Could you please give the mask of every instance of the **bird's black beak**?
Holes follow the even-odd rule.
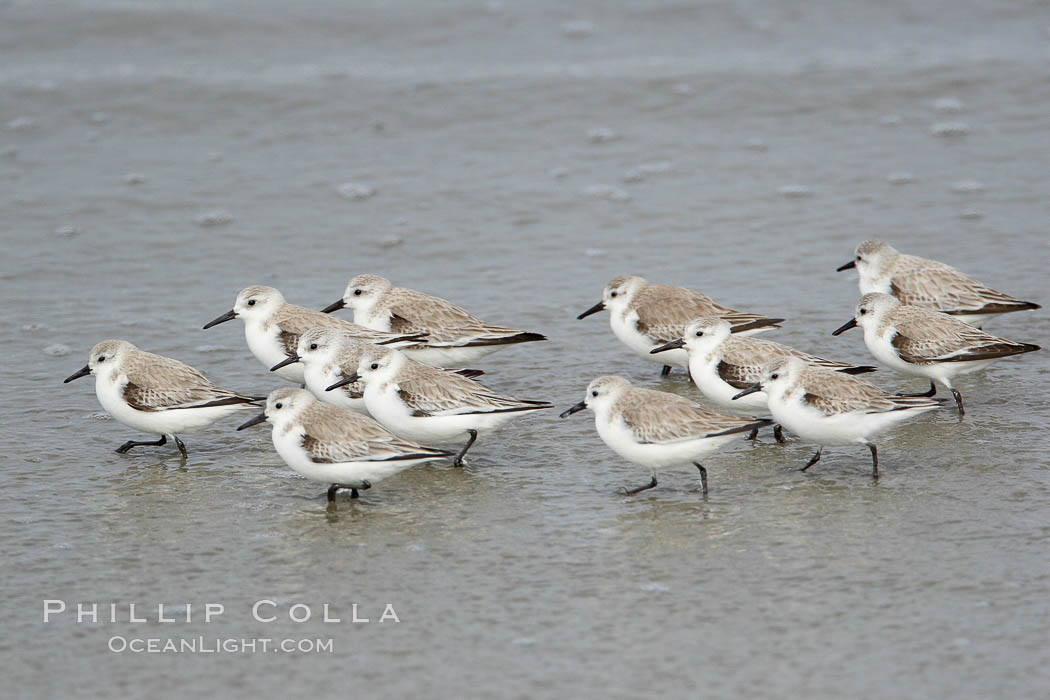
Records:
[[[856,260],[852,260],[836,268],[836,271],[839,272],[855,268],[856,266]]]
[[[677,339],[656,348],[650,350],[650,354],[655,354],[666,351],[683,347],[685,343],[683,339]]]
[[[732,400],[736,400],[753,393],[757,392],[762,391],[761,383],[755,383],[750,387],[732,397]]]
[[[559,418],[565,418],[573,414],[583,410],[587,408],[585,401],[581,401],[560,414]]]
[[[68,383],[72,381],[81,377],[89,375],[91,372],[89,365],[85,365],[85,366],[67,378],[65,379],[63,383]]]
[[[300,361],[300,357],[296,354],[293,353],[292,355],[288,357],[284,360],[276,364],[272,367],[270,369],[271,372],[286,366]]]
[[[236,430],[239,431],[253,426],[266,421],[268,419],[264,411],[246,422],[239,426]]]
[[[834,331],[832,333],[833,336],[837,336],[844,332],[853,328],[857,327],[857,322],[854,317]]]
[[[359,381],[361,375],[355,373],[347,377],[334,383],[326,388],[325,391],[331,391],[337,388]]]
[[[584,312],[578,315],[577,319],[579,320],[605,309],[604,302],[600,302],[593,306]]]
[[[341,297],[340,299],[327,306],[321,310],[324,313],[329,313],[345,308],[346,305],[344,300]]]
[[[236,318],[236,311],[231,310],[216,318],[203,326],[203,329],[207,329],[213,326],[232,320]]]

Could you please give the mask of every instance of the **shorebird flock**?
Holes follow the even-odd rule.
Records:
[[[945,263],[902,254],[881,240],[860,243],[853,259],[838,270],[857,269],[861,296],[852,318],[831,334],[861,328],[866,347],[878,362],[900,373],[930,380],[929,390],[914,394],[890,393],[859,377],[878,368],[829,360],[752,335],[781,327],[783,319],[734,310],[688,288],[652,284],[638,276],[617,276],[604,287],[601,301],[578,316],[579,320],[607,310],[613,334],[636,355],[662,366],[661,375],[683,367],[705,398],[728,414],[715,411],[676,394],[635,386],[621,376],[599,376],[588,384],[582,400],[561,413],[562,418],[590,408],[598,435],[618,456],[650,470],[649,483],[619,491],[628,496],[657,486],[656,469],[697,468],[703,493],[708,494],[708,473],[700,460],[742,437],[758,440],[759,430],[771,425],[776,441],[785,442],[784,430],[818,447],[802,472],[818,462],[825,446],[866,446],[871,452],[873,478],[879,478],[876,439],[901,422],[951,404],[936,396],[938,383],[951,393],[960,418],[965,411],[962,395],[952,380],[1009,356],[1040,350],[1039,346],[995,337],[980,328],[1000,314],[1042,308],[994,290]],[[515,344],[547,340],[544,335],[490,324],[446,300],[402,287],[372,274],[351,278],[341,298],[320,311],[288,303],[278,289],[251,285],[238,293],[232,309],[204,325],[204,330],[235,319],[243,321],[247,348],[270,372],[301,387],[280,387],[263,398],[219,388],[189,364],[141,350],[125,340],[105,340],[92,347],[87,364],[64,382],[94,374],[97,400],[117,422],[160,439],[124,442],[117,453],[141,446],[164,446],[171,437],[184,459],[188,452],[179,434],[194,432],[241,411],[264,409],[236,430],[270,422],[274,448],[286,464],[302,476],[328,485],[327,500],[334,503],[338,490],[349,490],[351,499],[383,479],[418,464],[446,459],[459,467],[476,440],[516,418],[552,407],[550,402],[502,395],[476,379],[485,372],[469,367],[488,354]],[[332,314],[344,308],[353,311],[353,323]]]

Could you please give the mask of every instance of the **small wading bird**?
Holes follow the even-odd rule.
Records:
[[[947,314],[918,307],[902,305],[894,296],[878,293],[870,293],[863,296],[856,307],[854,317],[833,332],[835,336],[857,326],[863,328],[865,345],[877,360],[906,375],[924,377],[930,380],[930,391],[915,396],[934,396],[937,381],[953,394],[961,417],[965,413],[962,395],[952,384],[952,377],[978,370],[1001,358],[1039,350],[1039,345],[1020,343],[990,335]]]
[[[733,399],[742,390],[758,382],[765,364],[778,357],[798,357],[810,364],[850,374],[858,374],[876,371],[874,366],[857,366],[816,357],[776,342],[732,334],[730,323],[718,317],[706,317],[695,320],[686,326],[683,337],[651,350],[652,354],[663,353],[672,349],[683,348],[688,352],[690,376],[697,387],[707,398],[723,408],[739,412],[755,413],[768,411],[766,393],[759,391],[738,400]],[[781,427],[777,424],[773,429],[777,440],[783,442]],[[757,429],[749,438],[754,439],[757,435]]]
[[[878,451],[872,439],[900,422],[942,405],[940,400],[889,394],[878,387],[854,376],[807,364],[803,359],[794,357],[779,357],[765,366],[760,381],[737,395],[738,400],[759,391],[766,392],[769,409],[774,420],[803,439],[820,445],[817,452],[800,471],[805,471],[818,462],[824,446],[866,445],[872,457],[872,477],[878,478]]]
[[[446,367],[467,364],[507,346],[527,342],[546,340],[544,335],[490,324],[446,300],[410,289],[394,287],[390,281],[376,275],[360,275],[350,280],[342,298],[322,309],[326,313],[345,308],[352,309],[355,323],[375,330],[405,334],[426,334],[427,342],[424,348],[411,354],[412,359],[429,365]]]
[[[992,289],[947,264],[915,256],[902,254],[882,241],[868,240],[858,246],[853,260],[839,267],[837,271],[856,268],[859,275],[859,288],[862,295],[875,292],[890,294],[906,305],[923,307],[955,316],[971,325],[979,327],[995,316],[1007,313],[1041,308],[1039,304],[1020,300]]]
[[[519,399],[498,394],[479,383],[450,371],[415,362],[399,351],[373,346],[363,354],[356,373],[330,386],[329,390],[360,380],[364,383],[364,401],[369,413],[388,429],[407,438],[426,443],[446,444],[467,440],[465,445],[452,462],[456,466],[462,466],[463,457],[480,435],[493,431],[524,413],[553,407],[549,402]]]
[[[337,390],[327,391],[327,387],[337,383],[356,373],[362,356],[373,344],[357,340],[339,329],[314,327],[300,336],[295,353],[270,369],[276,371],[289,364],[299,362],[303,363],[306,388],[319,400],[363,413],[367,413],[363,394],[364,390],[363,383],[359,381],[339,385]],[[484,374],[482,370],[459,369],[446,371],[473,378]]]
[[[720,304],[705,295],[683,287],[649,284],[644,278],[637,276],[620,276],[611,280],[604,288],[602,300],[576,317],[582,319],[603,310],[610,311],[610,327],[620,341],[638,355],[648,361],[663,365],[661,376],[668,375],[673,366],[688,367],[688,355],[683,349],[671,349],[657,357],[651,354],[652,350],[681,338],[686,324],[699,317],[716,316],[725,320],[730,324],[733,333],[748,335],[776,328],[783,319],[736,311]]]
[[[414,465],[450,457],[450,452],[423,446],[394,435],[367,416],[319,401],[306,390],[287,387],[273,391],[267,399],[264,412],[239,426],[239,431],[268,420],[273,426],[271,436],[276,451],[288,466],[307,479],[329,484],[327,500],[333,502],[339,489],[350,489],[352,498],[358,498],[360,490],[369,489],[375,483]]]
[[[699,470],[703,494],[708,492],[707,470],[698,460],[723,447],[742,433],[771,424],[770,420],[723,415],[706,409],[682,397],[670,393],[635,387],[621,376],[602,376],[592,381],[587,388],[584,399],[559,415],[564,418],[589,407],[594,412],[596,430],[606,445],[625,459],[648,468],[651,473],[650,483],[642,486],[620,491],[625,495],[632,495],[657,486],[655,470],[690,465]]]
[[[161,435],[158,441],[127,441],[115,451],[122,454],[137,446],[165,446],[168,437],[172,438],[184,459],[188,453],[178,434],[198,431],[227,416],[248,408],[257,408],[257,402],[264,399],[240,394],[216,386],[194,368],[177,360],[143,351],[131,343],[123,340],[106,340],[95,345],[90,352],[88,364],[66,379],[65,384],[86,375],[94,375],[96,394],[101,405],[115,420],[136,430]]]
[[[279,290],[263,286],[250,286],[238,293],[233,309],[204,325],[204,330],[236,318],[245,322],[245,337],[251,352],[267,369],[295,354],[299,336],[308,329],[315,327],[326,327],[338,329],[362,341],[418,348],[424,337],[418,334],[385,333],[362,327],[308,308],[288,304]],[[299,384],[304,384],[304,368],[300,363],[290,363],[276,372],[281,378]]]

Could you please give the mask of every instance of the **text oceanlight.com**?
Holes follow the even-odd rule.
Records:
[[[214,653],[243,654],[260,652],[265,653],[332,653],[334,649],[333,639],[283,639],[277,640],[269,638],[207,638],[202,636],[190,638],[150,638],[126,637],[117,635],[109,638],[108,645],[109,650],[116,653]]]

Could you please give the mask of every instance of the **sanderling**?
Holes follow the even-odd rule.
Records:
[[[745,418],[715,413],[675,394],[636,387],[620,376],[602,376],[589,383],[584,399],[561,414],[562,419],[587,407],[594,411],[597,432],[604,442],[623,458],[653,470],[649,484],[631,489],[622,489],[626,496],[657,486],[656,469],[692,464],[699,470],[703,493],[708,491],[706,468],[699,463],[699,459],[718,450],[742,433],[771,424],[769,419]]]
[[[960,392],[952,386],[951,379],[955,376],[976,371],[1001,358],[1038,350],[1038,345],[1017,342],[993,336],[944,313],[920,307],[903,305],[896,297],[880,293],[867,293],[857,304],[854,317],[833,332],[835,336],[859,325],[863,329],[865,344],[876,359],[890,367],[908,375],[925,377],[931,381],[930,391],[920,396],[933,396],[936,392],[935,382],[939,382],[953,394],[961,416],[964,412],[963,400]]]
[[[360,360],[367,348],[375,347],[370,343],[358,340],[340,329],[317,327],[308,330],[300,336],[295,354],[272,367],[270,371],[276,371],[283,366],[297,362],[303,363],[306,388],[322,401],[367,414],[363,394],[363,383],[359,381],[339,385],[338,390],[326,391],[326,388],[356,373]],[[452,372],[468,377],[475,377],[484,374],[482,370],[457,369],[440,371]]]
[[[127,441],[115,451],[122,454],[136,446],[162,446],[170,435],[184,459],[188,456],[185,446],[177,434],[197,431],[227,416],[246,408],[256,408],[263,397],[253,397],[236,393],[216,386],[197,370],[180,361],[143,351],[131,343],[123,340],[106,340],[95,345],[90,352],[88,364],[63,381],[67,383],[90,374],[95,375],[95,391],[100,404],[116,421],[139,431],[162,435],[158,441]]]
[[[736,395],[741,398],[760,391],[767,394],[767,403],[774,420],[802,438],[820,445],[816,453],[801,470],[805,471],[819,460],[824,446],[864,444],[872,453],[873,477],[878,478],[878,452],[872,438],[902,421],[941,405],[941,400],[922,397],[893,395],[866,381],[844,373],[812,365],[798,357],[779,357],[765,366],[760,381]]]
[[[720,304],[703,294],[681,287],[649,284],[644,278],[636,276],[621,276],[613,279],[604,288],[602,301],[579,315],[578,320],[605,309],[610,310],[610,325],[617,338],[638,355],[652,362],[663,364],[662,375],[669,374],[671,366],[688,367],[688,357],[685,350],[674,349],[657,356],[650,354],[653,349],[682,337],[685,325],[698,317],[717,316],[729,322],[734,333],[751,334],[779,327],[780,319],[736,311]]]
[[[740,391],[759,381],[763,366],[776,357],[792,356],[801,358],[811,364],[851,374],[858,374],[875,371],[876,367],[855,365],[827,360],[807,354],[786,345],[758,338],[744,337],[732,334],[730,323],[718,317],[706,317],[695,320],[686,326],[683,337],[651,350],[652,355],[683,347],[688,352],[690,376],[699,390],[709,399],[721,407],[736,411],[750,412],[767,410],[765,392],[756,392],[738,400],[732,400]],[[783,439],[778,425],[775,429],[778,441]]]
[[[994,317],[1005,313],[1042,308],[1039,304],[1020,300],[992,289],[947,264],[915,256],[901,254],[883,241],[869,240],[860,244],[855,251],[855,258],[836,269],[840,271],[856,267],[859,275],[860,294],[879,292],[893,295],[906,305],[929,308],[955,316],[971,325],[979,327]]]
[[[463,458],[480,434],[495,430],[522,413],[553,407],[549,402],[518,399],[498,394],[477,382],[451,372],[416,362],[400,351],[376,346],[366,350],[360,361],[357,373],[329,387],[333,389],[345,383],[363,380],[365,404],[370,414],[386,427],[399,435],[421,442],[443,444],[467,440],[465,445],[455,458],[454,465],[461,466]]]
[[[327,494],[328,502],[334,501],[338,488],[350,489],[352,498],[358,498],[358,491],[370,488],[372,484],[417,464],[451,457],[451,452],[423,446],[396,436],[367,416],[319,401],[309,391],[285,386],[270,393],[262,413],[237,428],[241,430],[265,421],[272,423],[272,441],[277,452],[287,465],[306,478],[330,484]]]
[[[347,307],[352,309],[355,323],[377,330],[406,334],[425,333],[427,337],[426,348],[415,350],[411,355],[412,359],[434,366],[456,366],[471,363],[481,357],[512,344],[546,340],[544,335],[491,325],[446,300],[406,288],[396,288],[387,280],[379,276],[366,274],[355,277],[349,281],[342,298],[325,308],[326,313]]]
[[[311,309],[287,303],[279,290],[270,287],[252,286],[241,290],[236,297],[234,308],[203,326],[204,329],[238,318],[245,322],[245,337],[250,350],[265,367],[269,368],[295,354],[299,336],[308,329],[315,327],[326,327],[339,329],[360,340],[376,343],[395,343],[401,345],[410,345],[422,340],[421,334],[386,333],[362,327]],[[304,369],[301,363],[291,363],[275,372],[284,379],[304,385]]]

